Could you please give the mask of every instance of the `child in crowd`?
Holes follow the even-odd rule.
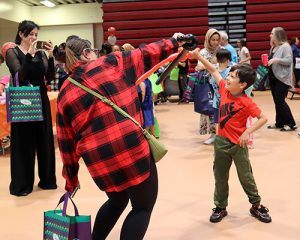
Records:
[[[65,71],[65,67],[63,61],[64,56],[65,58],[65,53],[66,43],[64,42],[59,45],[60,46],[55,46],[53,52],[53,53],[55,60],[55,77],[51,82],[51,91],[59,91],[61,87],[64,82],[68,77],[69,76],[67,72]],[[73,36],[76,37],[78,36]]]
[[[228,75],[230,70],[231,54],[227,49],[222,49],[222,48],[217,50],[216,55],[217,60],[218,64],[217,68],[219,72],[223,79],[226,79]],[[213,88],[214,92],[213,100],[214,116],[214,123],[217,124],[218,124],[218,117],[220,101],[220,97],[219,88],[218,84],[213,76],[212,76],[210,80],[210,82]]]
[[[249,149],[253,149],[254,147],[254,135],[252,132],[249,136],[248,147]],[[249,97],[253,96],[252,89],[253,91],[253,85],[249,87],[245,90],[245,94]],[[247,128],[251,128],[253,124],[253,117],[251,116],[249,116],[247,120],[247,125],[246,123]]]
[[[144,121],[144,128],[148,130],[151,134],[155,136],[154,127],[154,111],[152,93],[152,88],[151,81],[148,79],[145,80],[139,84],[141,90],[142,96],[142,105],[141,103],[143,113]]]
[[[235,163],[240,182],[252,206],[250,210],[251,215],[263,222],[267,223],[271,222],[271,218],[266,207],[261,204],[261,198],[258,192],[256,184],[253,175],[247,146],[249,139],[249,135],[263,126],[267,121],[266,117],[258,106],[245,94],[245,90],[253,84],[256,78],[256,73],[249,64],[245,64],[237,65],[232,67],[226,81],[224,81],[219,71],[200,54],[199,49],[193,51],[192,57],[200,60],[207,70],[212,74],[219,86],[219,90],[221,98],[220,102],[218,135],[216,137],[214,148],[214,169],[215,184],[214,201],[215,207],[209,221],[216,223],[221,221],[227,214],[226,208],[228,204],[229,186],[228,187],[229,172],[233,160]],[[246,128],[246,123],[249,116],[259,118],[250,128]]]

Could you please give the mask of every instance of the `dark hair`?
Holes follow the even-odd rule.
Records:
[[[217,60],[219,63],[223,63],[227,61],[227,60],[231,61],[232,60],[230,51],[229,51],[226,49],[221,48],[217,50],[216,55]]]
[[[19,33],[23,33],[26,38],[29,35],[33,29],[37,28],[39,31],[40,27],[37,24],[32,21],[27,20],[23,20],[25,21],[20,22],[18,28],[17,34],[16,35],[15,42],[16,44],[20,44],[22,39],[21,38],[19,35]]]
[[[103,43],[100,51],[100,55],[104,55],[108,54],[112,52],[112,47],[109,43],[105,42],[106,43]]]
[[[254,70],[250,64],[246,63],[242,63],[242,64],[232,66],[230,70],[230,72],[237,70],[237,75],[239,78],[241,83],[247,83],[246,87],[243,89],[245,90],[249,87],[253,85],[257,77],[255,70]]]
[[[246,41],[242,39],[237,40],[239,41],[242,47],[245,46],[246,48]]]
[[[299,37],[292,37],[290,41],[290,44],[295,44],[296,43],[296,39]]]
[[[66,42],[62,43],[58,46],[56,45],[53,50],[53,55],[55,59],[55,60],[60,62],[65,63],[66,59],[66,53],[65,49],[66,47],[66,43],[64,43]]]
[[[4,61],[4,56],[3,58],[2,54],[0,54],[0,63],[3,63]]]

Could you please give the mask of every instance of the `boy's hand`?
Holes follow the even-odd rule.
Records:
[[[196,48],[195,50],[191,51],[190,52],[189,59],[197,59],[198,61],[200,54],[201,56],[200,52],[200,48]]]
[[[240,147],[244,147],[243,148],[247,147],[249,141],[249,137],[250,133],[248,132],[248,128],[240,137],[239,142]]]

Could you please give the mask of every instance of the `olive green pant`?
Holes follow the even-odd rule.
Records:
[[[248,148],[243,148],[238,145],[231,142],[226,138],[217,135],[214,146],[215,152],[213,170],[214,172],[215,182],[214,203],[217,207],[222,208],[226,208],[228,204],[229,186],[228,184],[230,168],[233,160],[235,163],[239,180],[244,190],[248,197],[250,203],[255,204],[259,203],[261,199],[258,193],[257,187],[253,176],[252,169],[249,158]]]

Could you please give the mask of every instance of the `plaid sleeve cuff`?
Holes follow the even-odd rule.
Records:
[[[75,189],[79,184],[78,178],[76,176],[72,181],[68,180],[66,181],[65,190],[69,192],[73,192]]]
[[[174,48],[178,48],[179,47],[178,43],[176,39],[172,37],[172,38],[169,39],[173,45]]]

